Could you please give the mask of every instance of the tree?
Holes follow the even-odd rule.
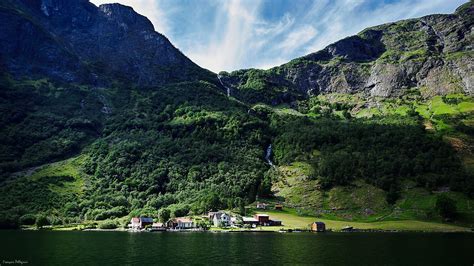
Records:
[[[99,228],[102,229],[113,229],[117,228],[117,225],[115,221],[111,220],[107,220],[105,221],[99,225]]]
[[[239,214],[245,216],[246,214],[245,207],[245,203],[243,199],[239,197],[236,200],[236,205],[238,206],[239,210]]]
[[[210,226],[209,227],[209,223],[203,220],[199,220],[198,222],[197,220],[197,226],[198,228],[202,228],[204,230],[208,230]]]
[[[394,204],[398,199],[400,195],[399,188],[396,184],[393,184],[389,186],[391,187],[387,193],[386,197],[387,203],[392,204]]]
[[[158,212],[160,222],[165,223],[170,219],[170,217],[171,213],[169,209],[165,208],[163,208],[159,210],[159,214]]]
[[[442,218],[446,219],[454,219],[456,215],[457,211],[455,201],[447,196],[445,195],[441,195],[437,197],[437,198],[435,206],[436,209]]]
[[[210,210],[214,211],[218,210],[221,206],[221,202],[220,198],[218,194],[214,192],[210,192],[212,193],[205,195],[202,199],[201,204],[203,208],[204,212],[206,210]]]
[[[49,225],[50,224],[49,221],[46,216],[42,215],[38,215],[36,218],[36,222],[35,222],[37,227],[40,228],[41,228],[46,225]]]
[[[23,225],[34,225],[36,220],[36,216],[32,214],[26,214],[20,217],[20,224]]]

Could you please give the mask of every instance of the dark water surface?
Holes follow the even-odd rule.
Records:
[[[0,231],[0,265],[8,265],[8,261],[20,260],[29,263],[24,265],[149,265],[204,264],[208,265],[251,264],[279,265],[283,264],[340,265],[474,265],[474,234],[402,233],[329,233],[325,234],[297,233],[280,234],[276,233],[179,233],[166,232],[158,233],[100,232],[59,232],[37,231]]]

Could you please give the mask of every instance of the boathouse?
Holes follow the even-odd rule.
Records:
[[[311,230],[314,232],[325,232],[326,230],[326,228],[325,223],[321,222],[314,222],[311,226]]]

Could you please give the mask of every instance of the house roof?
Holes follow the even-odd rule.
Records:
[[[245,222],[258,222],[258,220],[252,217],[242,217],[242,220]]]
[[[145,217],[140,217],[140,221],[143,222],[149,223],[153,223],[153,218]]]
[[[214,214],[213,217],[213,218],[216,217],[218,219],[220,219],[224,216],[229,216],[229,215],[223,212],[218,212]]]
[[[210,219],[214,219],[214,217],[217,217],[217,219],[222,219],[220,218],[224,215],[226,216],[230,216],[230,215],[222,211],[217,211],[219,212],[210,212],[209,211],[208,216]]]
[[[153,222],[152,227],[163,227],[163,223],[154,223]]]
[[[176,217],[176,222],[180,222],[185,223],[193,222],[194,221],[190,218],[181,217],[177,218]]]
[[[138,217],[134,217],[131,219],[131,223],[139,223],[140,219]]]
[[[259,217],[269,217],[269,215],[267,214],[257,214],[254,216]]]
[[[322,222],[316,221],[318,222],[314,222],[314,224],[320,225],[324,225],[324,222]]]

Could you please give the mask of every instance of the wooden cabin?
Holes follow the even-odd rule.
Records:
[[[321,222],[313,222],[311,226],[311,230],[314,232],[325,232],[326,230],[326,228],[325,223]]]
[[[136,230],[145,228],[147,225],[151,225],[153,224],[153,220],[152,218],[144,217],[133,217],[129,226],[130,227]]]
[[[270,219],[269,215],[265,214],[255,214],[254,217],[258,222],[259,225],[269,225],[270,221]]]
[[[195,228],[195,225],[192,219],[191,218],[183,217],[180,217],[171,219],[167,222],[167,226],[168,228],[177,229],[190,229]]]

